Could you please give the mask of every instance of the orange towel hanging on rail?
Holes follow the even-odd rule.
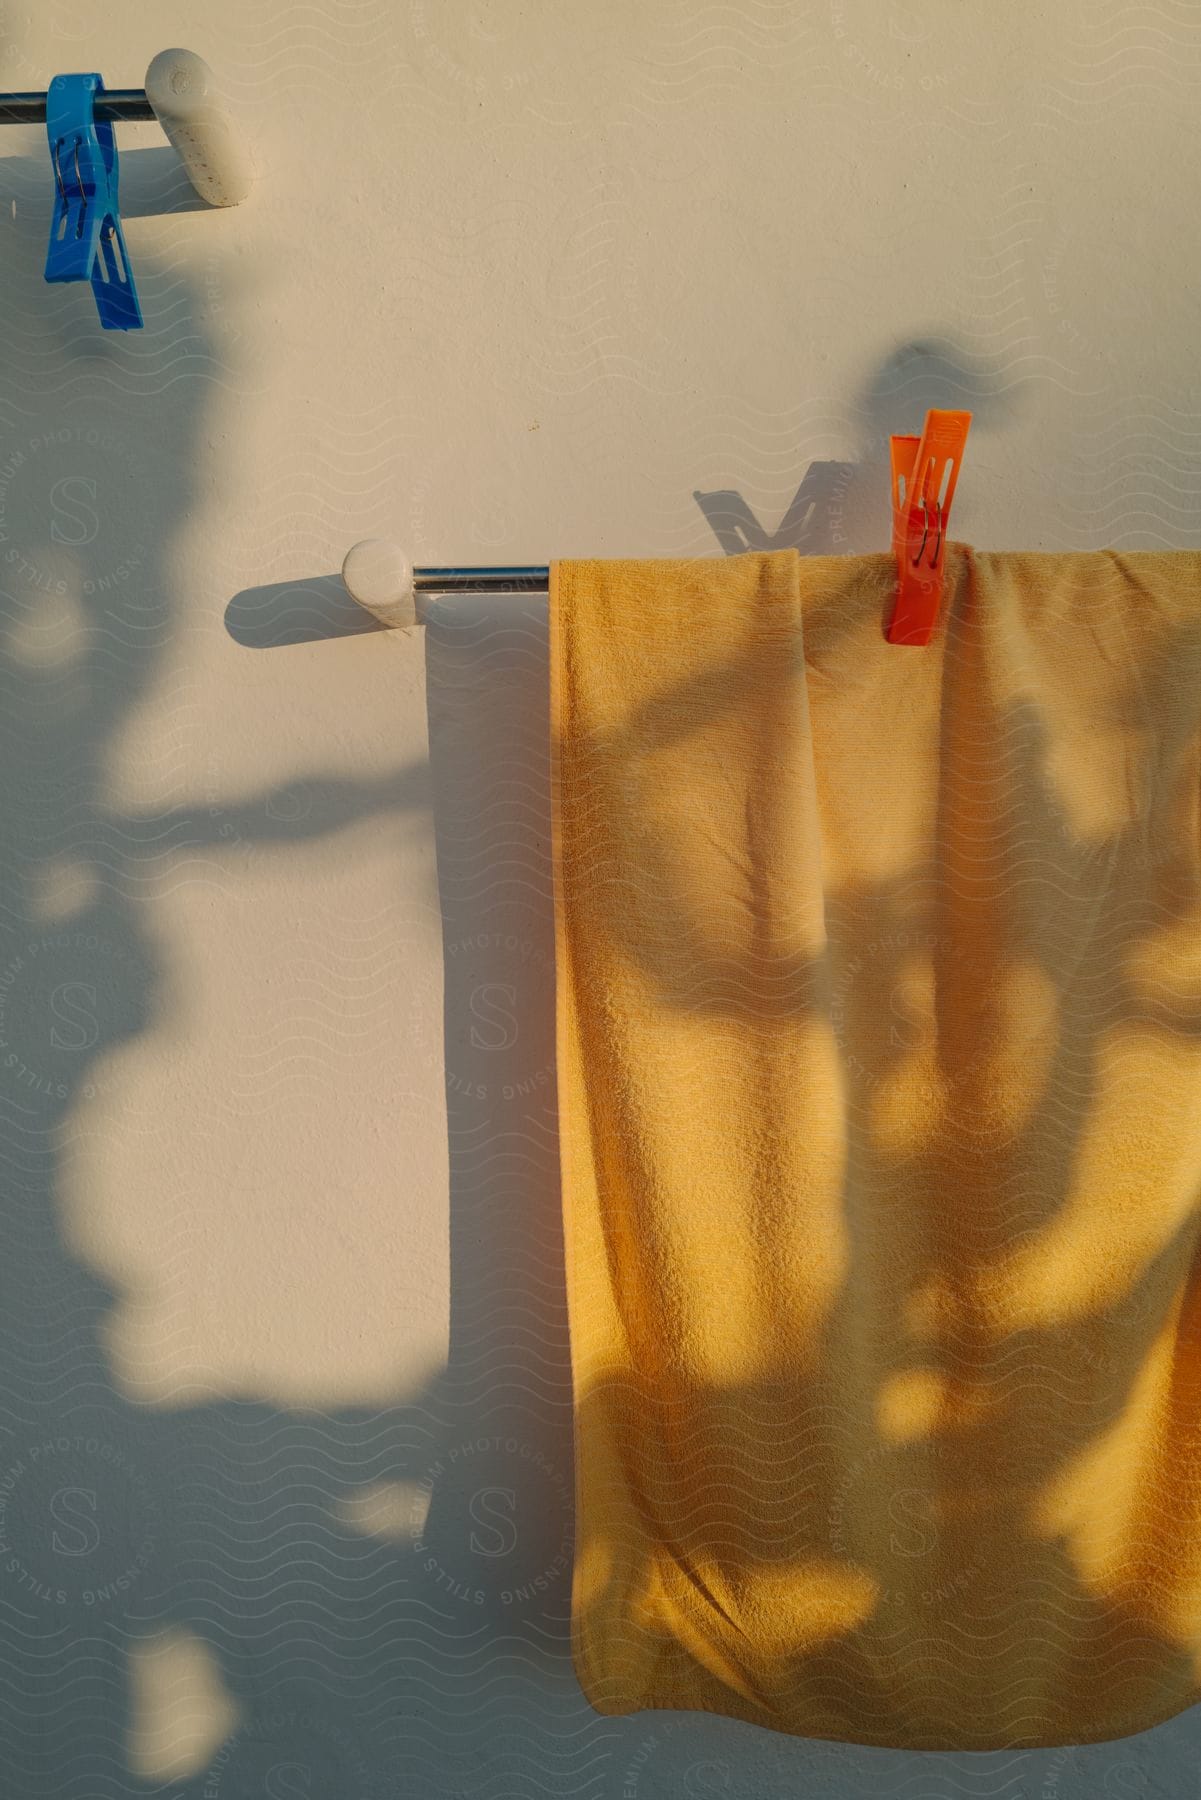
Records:
[[[921,655],[886,639],[898,579],[893,554],[807,559],[790,550],[707,560],[558,562],[551,570],[553,824],[560,1136],[576,1432],[575,1666],[598,1711],[702,1710],[805,1736],[914,1749],[978,1750],[1091,1743],[1142,1731],[1201,1699],[1201,553],[986,554],[943,540],[943,602]]]

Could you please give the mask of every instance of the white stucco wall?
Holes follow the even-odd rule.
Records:
[[[1201,13],[1185,3],[964,8],[947,0],[609,0],[593,9],[533,0],[46,1],[0,7],[0,89],[42,88],[56,71],[99,68],[110,86],[138,86],[155,51],[184,43],[220,70],[253,135],[263,176],[241,209],[200,210],[155,125],[119,127],[126,236],[146,319],[141,334],[102,333],[87,289],[43,283],[52,180],[41,127],[1,131],[0,807],[0,1189],[3,1193],[0,1789],[36,1800],[152,1796],[586,1796],[589,1800],[976,1795],[1018,1800],[1186,1794],[1201,1716],[1091,1750],[924,1757],[787,1738],[692,1714],[598,1717],[576,1686],[569,1659],[571,1439],[555,1137],[544,599],[447,600],[411,635],[370,629],[334,575],[353,540],[392,535],[421,563],[539,562],[565,555],[701,555],[791,543],[816,552],[887,546],[887,440],[942,404],[975,411],[952,535],[988,548],[1180,547],[1198,542],[1197,186]]]

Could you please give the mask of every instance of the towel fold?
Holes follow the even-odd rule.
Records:
[[[1201,553],[985,554],[952,542],[939,626],[922,649],[885,640],[896,570],[890,555],[802,558],[792,550],[719,559],[558,561],[550,574],[552,761],[560,1153],[577,1447],[571,1647],[580,1684],[599,1713],[695,1708],[803,1736],[912,1749],[994,1749],[1092,1743],[1138,1732],[1201,1700]]]

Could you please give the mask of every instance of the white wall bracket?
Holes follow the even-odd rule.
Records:
[[[548,592],[549,565],[466,567],[415,567],[397,544],[387,539],[367,539],[356,543],[346,555],[342,568],[343,581],[350,595],[385,626],[402,629],[426,622],[418,613],[416,601],[418,594],[464,592]]]

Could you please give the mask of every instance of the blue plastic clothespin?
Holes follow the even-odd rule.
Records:
[[[46,118],[56,189],[45,275],[46,282],[91,280],[102,327],[121,330],[141,328],[143,321],[124,242],[118,206],[118,164],[113,124],[94,117],[94,97],[105,88],[99,73],[55,75],[47,89]]]

